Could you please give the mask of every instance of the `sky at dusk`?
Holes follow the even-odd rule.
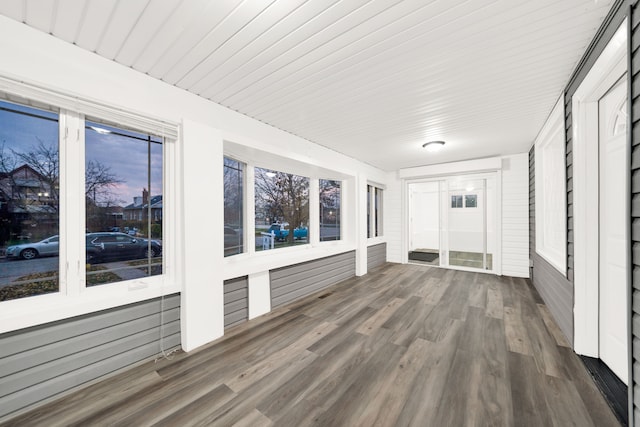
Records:
[[[134,196],[142,196],[143,188],[148,188],[147,167],[148,162],[147,151],[150,144],[151,149],[151,196],[162,195],[162,146],[160,137],[152,137],[152,143],[146,141],[147,135],[129,131],[87,121],[85,135],[85,157],[86,163],[92,160],[110,168],[110,172],[123,182],[111,189],[112,198],[117,200],[119,205],[124,206],[133,203]],[[23,152],[33,150],[41,142],[49,147],[56,147],[58,143],[58,125],[56,113],[16,105],[0,101],[0,150],[3,150],[5,156],[11,155],[12,151]],[[15,112],[16,110],[33,114],[40,117],[33,117]],[[15,164],[16,168],[22,164]]]

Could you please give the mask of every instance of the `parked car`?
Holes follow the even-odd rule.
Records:
[[[149,254],[149,247],[147,239],[136,238],[127,234],[111,232],[104,232],[100,233],[86,233],[87,260],[99,259],[102,260],[125,259],[137,259],[146,258]],[[6,250],[6,256],[8,260],[19,259],[31,260],[38,257],[53,256],[59,256],[59,236],[53,236],[41,241],[9,246]],[[155,240],[151,240],[150,253],[152,257],[160,256],[162,252],[162,246],[160,241]]]
[[[144,259],[150,257],[156,257],[161,255],[162,251],[161,241],[151,240],[151,244],[147,239],[137,238],[124,233],[108,232],[101,233],[90,233],[86,234],[86,258],[87,262],[95,261]]]
[[[268,234],[269,233],[273,232],[277,241],[285,241],[289,234],[289,230],[287,229],[288,223],[276,223],[272,224],[268,230]],[[294,229],[294,239],[306,239],[308,236],[308,227],[300,227]]]
[[[9,246],[6,250],[6,255],[7,259],[19,259],[19,258],[27,260],[47,256],[59,256],[59,236],[56,235],[40,241],[38,242],[21,244]]]

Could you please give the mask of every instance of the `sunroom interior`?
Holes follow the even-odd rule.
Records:
[[[579,402],[574,413],[543,397],[551,422],[582,420],[636,425],[637,411],[633,290],[637,282],[636,191],[640,191],[635,123],[636,26],[640,20],[635,1],[378,1],[100,1],[14,0],[0,3],[0,366],[0,422],[37,425],[53,410],[106,383],[122,383],[154,365],[222,351],[227,342],[274,333],[265,326],[297,311],[303,319],[289,334],[347,334],[349,321],[363,320],[354,342],[377,334],[393,336],[392,364],[414,356],[424,367],[461,323],[474,318],[480,305],[486,310],[476,326],[500,324],[506,366],[526,353],[551,394],[561,377]],[[328,425],[377,422],[385,426],[428,414],[409,408],[410,396],[405,395],[396,413],[371,415],[362,403],[315,402],[309,413]],[[232,419],[221,402],[213,421],[282,426],[292,415],[258,403]],[[536,415],[523,410],[513,377],[507,407],[490,416],[515,425],[536,421]],[[400,314],[428,323],[432,312],[447,320],[440,330],[415,329],[418,344],[409,345]],[[127,422],[105,408],[79,414],[72,422]],[[572,359],[565,367],[553,364],[535,340],[554,343],[552,353]],[[527,311],[515,296],[526,294],[538,318],[529,326],[523,320]],[[464,286],[466,308],[461,310],[447,297],[455,286]],[[169,423],[187,403],[155,421]],[[376,401],[365,380],[355,388]],[[253,362],[263,367],[276,356],[266,354]],[[323,346],[315,342],[299,349],[301,355]],[[575,366],[588,383],[580,393]],[[244,395],[227,383],[231,401]],[[417,297],[431,312],[416,311]],[[433,422],[445,420],[435,408]]]

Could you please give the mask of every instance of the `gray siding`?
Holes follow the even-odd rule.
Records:
[[[232,279],[224,281],[224,327],[226,328],[231,327],[248,320],[248,276]]]
[[[355,276],[355,250],[345,253],[285,267],[270,271],[271,302],[272,308],[274,308],[311,294],[349,278]]]
[[[534,180],[535,162],[533,148],[530,153],[530,251],[530,255],[533,265],[531,276],[534,285],[554,316],[561,329],[571,343],[573,343],[573,316],[574,294],[573,279],[574,275],[573,208],[573,160],[572,97],[611,38],[624,19],[627,11],[622,0],[617,0],[613,6],[612,11],[606,18],[570,79],[565,91],[565,115],[567,198],[567,272],[566,276],[559,272],[535,252],[535,207]]]
[[[530,257],[533,262],[531,277],[533,283],[558,324],[560,328],[571,344],[573,344],[573,284],[562,274],[536,253],[535,237],[535,149],[533,146],[529,153],[529,175],[530,183],[529,187],[530,195],[529,199],[530,207]]]
[[[631,166],[631,236],[631,257],[632,273],[631,278],[632,286],[631,290],[632,318],[631,331],[632,367],[631,371],[633,387],[629,387],[630,395],[632,402],[629,418],[633,425],[640,425],[640,392],[636,391],[640,385],[640,113],[638,109],[640,105],[640,11],[635,1],[630,22],[632,34],[630,46],[631,70],[630,74],[631,104]]]
[[[386,243],[383,243],[367,247],[367,271],[386,263],[386,257],[387,247]]]
[[[83,384],[157,355],[161,353],[160,338],[162,332],[164,351],[180,346],[180,294],[175,294],[164,298],[151,300],[8,333],[0,335],[0,418],[19,410],[42,402]],[[159,314],[164,307],[164,314]]]

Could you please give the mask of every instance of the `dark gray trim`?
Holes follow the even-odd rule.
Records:
[[[50,399],[86,383],[150,358],[180,345],[180,294],[141,302],[7,333],[0,335],[0,418]]]
[[[237,278],[224,281],[224,325],[225,329],[244,322],[248,320],[248,276],[247,276]]]
[[[367,251],[367,271],[377,267],[386,263],[386,258],[387,246],[386,242],[372,246],[368,246]]]
[[[629,102],[628,107],[629,120],[628,124],[629,154],[629,189],[630,193],[629,214],[631,241],[628,254],[630,283],[629,292],[629,340],[630,359],[629,380],[629,425],[640,425],[640,393],[635,393],[635,388],[640,386],[640,208],[640,141],[640,88],[640,11],[637,6],[637,2],[633,0],[630,4],[628,12],[630,17],[629,22],[628,66],[630,71],[628,75]]]
[[[355,250],[345,253],[318,259],[277,269],[270,271],[271,304],[272,309],[308,295],[340,282],[355,275]]]

